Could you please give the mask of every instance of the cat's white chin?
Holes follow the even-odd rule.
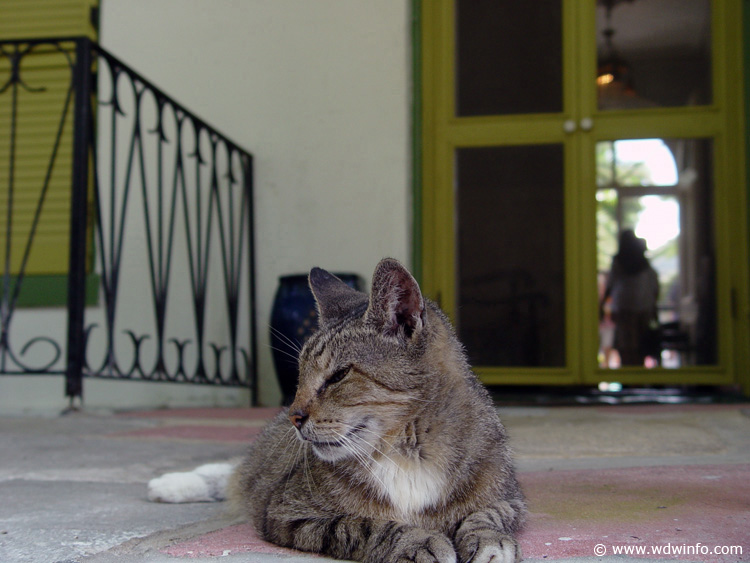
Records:
[[[332,462],[340,461],[353,455],[344,447],[340,445],[324,444],[311,444],[312,449],[316,456],[323,461]]]

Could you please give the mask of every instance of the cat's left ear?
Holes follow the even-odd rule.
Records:
[[[363,305],[367,300],[366,294],[357,291],[335,276],[325,270],[315,267],[309,272],[309,285],[316,300],[319,316],[319,322],[320,326],[339,320],[347,315],[358,306]]]
[[[372,323],[376,326],[385,334],[410,338],[422,329],[424,322],[424,316],[425,304],[418,284],[408,270],[396,260],[388,258],[381,261],[377,266],[373,275],[372,288],[369,307],[366,316],[367,321]]]

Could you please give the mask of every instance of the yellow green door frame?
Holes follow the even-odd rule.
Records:
[[[414,211],[413,264],[427,296],[437,300],[451,316],[455,313],[453,198],[453,157],[456,147],[514,144],[563,143],[565,150],[566,291],[568,343],[568,362],[565,368],[548,369],[479,367],[477,371],[485,383],[582,384],[611,379],[615,372],[600,370],[596,364],[597,330],[596,275],[595,250],[580,241],[595,241],[595,200],[580,193],[584,186],[595,186],[594,146],[597,141],[617,138],[670,137],[713,138],[715,162],[717,261],[720,360],[718,366],[647,370],[636,368],[616,370],[617,380],[627,384],[741,384],[745,393],[750,394],[750,315],[748,235],[748,191],[746,137],[750,130],[743,92],[750,82],[743,70],[743,60],[750,63],[750,41],[743,37],[743,20],[750,23],[750,7],[740,0],[717,0],[712,2],[713,74],[713,105],[699,107],[644,110],[637,113],[621,111],[596,112],[596,87],[584,69],[595,69],[596,46],[594,33],[580,33],[580,29],[595,30],[595,0],[563,0],[563,71],[565,76],[562,114],[457,118],[453,114],[453,2],[446,0],[413,0],[414,126],[414,173],[413,177]],[[562,122],[573,119],[577,124],[583,117],[592,117],[596,126],[589,132],[563,133]]]

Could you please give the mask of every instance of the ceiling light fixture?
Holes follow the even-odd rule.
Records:
[[[598,62],[597,78],[596,81],[598,86],[605,86],[614,83],[621,83],[628,90],[633,90],[632,77],[632,70],[629,64],[618,55],[613,42],[613,37],[616,31],[612,28],[611,21],[611,16],[612,8],[618,3],[622,1],[631,2],[635,0],[598,0],[598,4],[603,5],[606,11],[606,26],[603,32],[605,40],[605,47],[603,55]]]

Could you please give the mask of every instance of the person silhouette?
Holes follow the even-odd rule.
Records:
[[[605,291],[600,306],[604,306],[608,299],[615,327],[614,347],[620,353],[621,365],[642,366],[648,353],[646,340],[649,334],[652,321],[657,320],[657,302],[659,290],[658,275],[645,255],[646,241],[637,237],[632,229],[626,229],[620,233],[618,253],[613,257]]]

